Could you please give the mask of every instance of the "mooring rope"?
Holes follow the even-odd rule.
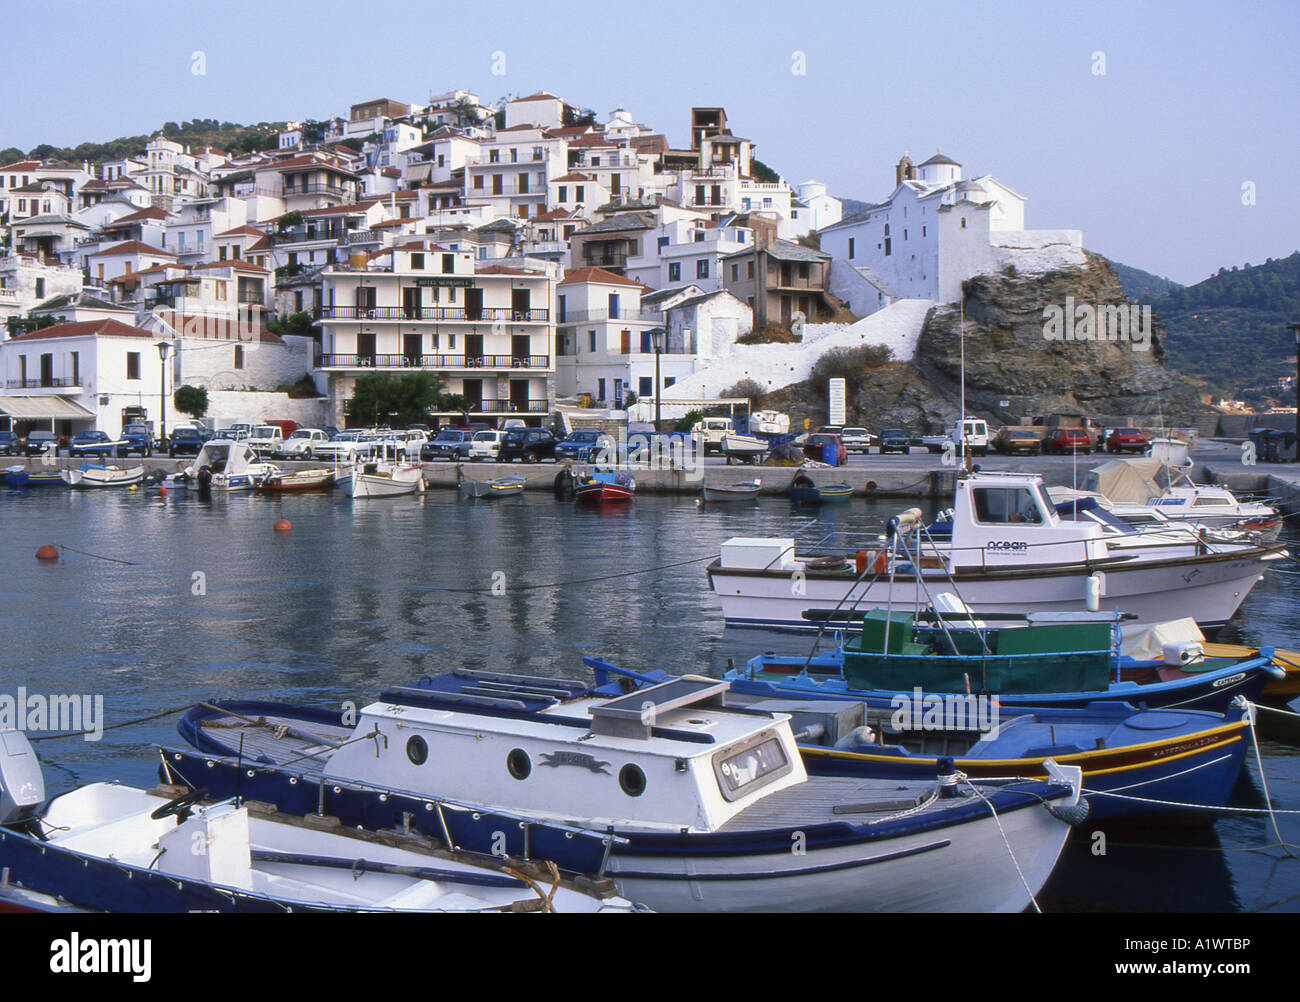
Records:
[[[956,772],[957,780],[966,784],[988,807],[1017,873],[1028,895],[1035,912],[1041,914],[1042,910],[1038,903],[1034,892],[1028,882],[1016,857],[996,810],[991,802],[969,779],[964,773]]]

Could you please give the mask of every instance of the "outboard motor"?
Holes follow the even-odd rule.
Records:
[[[200,491],[205,491],[210,490],[213,475],[211,468],[205,465],[199,469],[197,476],[197,480]]]
[[[45,800],[45,788],[40,763],[25,734],[17,730],[2,730],[0,734],[0,826],[9,826],[29,819],[35,815]]]

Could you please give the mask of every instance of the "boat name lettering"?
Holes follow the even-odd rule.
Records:
[[[1246,677],[1246,672],[1241,672],[1225,678],[1217,680],[1212,683],[1212,687],[1217,688],[1233,684],[1240,681]]]
[[[1029,543],[1022,541],[992,540],[986,543],[986,550],[999,551],[1023,551],[1027,549]]]

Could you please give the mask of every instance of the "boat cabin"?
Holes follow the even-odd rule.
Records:
[[[588,828],[681,832],[713,832],[756,801],[808,779],[785,714],[727,706],[729,682],[713,679],[679,678],[616,698],[595,694],[588,686],[566,680],[464,670],[384,692],[380,701],[362,709],[355,738],[333,752],[324,770],[326,776],[420,792]]]

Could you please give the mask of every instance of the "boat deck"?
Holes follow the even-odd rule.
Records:
[[[866,780],[855,777],[829,776],[810,776],[807,782],[769,794],[744,809],[719,828],[721,832],[755,831],[799,825],[814,825],[836,823],[861,824],[881,820],[916,807],[928,797],[935,787],[933,783],[902,782],[891,780]],[[941,810],[965,804],[968,798],[960,797],[936,802],[927,811]]]

